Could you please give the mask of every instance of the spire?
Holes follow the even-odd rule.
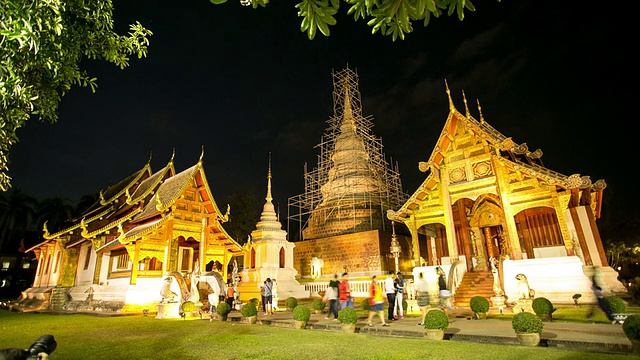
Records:
[[[470,112],[469,110],[467,101],[466,96],[464,90],[462,90],[463,99],[465,107],[465,116],[468,118],[470,118]]]
[[[479,112],[480,120],[481,124],[484,124],[485,122],[482,112],[479,99],[477,99],[477,103]]]
[[[353,117],[353,113],[351,105],[349,82],[345,80],[344,85],[344,101],[343,118],[343,122],[349,121],[352,122],[354,121]]]
[[[446,92],[448,97],[449,104],[450,110],[451,111],[455,110],[455,107],[452,100],[450,93],[450,89],[449,89],[447,80],[445,79]]]
[[[272,199],[271,188],[271,177],[272,179],[271,170],[271,154],[269,151],[269,156],[268,173],[268,177],[267,194],[265,199],[269,202],[271,202],[273,198]]]

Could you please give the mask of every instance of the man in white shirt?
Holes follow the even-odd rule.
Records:
[[[389,271],[389,275],[385,280],[385,290],[389,306],[388,307],[388,320],[390,321],[394,320],[394,314],[393,316],[396,294],[394,284],[395,274],[393,271]]]

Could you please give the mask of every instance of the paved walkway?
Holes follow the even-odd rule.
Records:
[[[585,351],[624,354],[632,354],[632,345],[624,333],[620,324],[600,324],[578,323],[546,322],[542,333],[540,346]],[[451,314],[449,327],[445,332],[445,340],[500,344],[519,344],[510,321],[497,319],[477,320],[471,320],[471,313],[469,309],[456,310]],[[391,322],[389,327],[381,327],[378,316],[374,318],[373,327],[368,327],[366,318],[360,317],[356,331],[360,333],[382,336],[413,337],[425,337],[425,328],[416,325],[419,321],[417,316]],[[258,322],[265,325],[288,327],[293,327],[294,323],[291,312],[279,311],[271,315],[258,314]],[[341,325],[336,321],[325,319],[325,315],[317,314],[312,314],[310,320],[307,324],[307,328],[312,329],[341,331]],[[244,321],[239,311],[232,311],[229,315],[228,321]]]

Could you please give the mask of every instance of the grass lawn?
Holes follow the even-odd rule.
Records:
[[[533,348],[513,345],[498,345],[418,339],[387,337],[314,330],[301,330],[279,327],[193,319],[172,319],[158,320],[151,316],[100,317],[84,315],[56,315],[13,312],[5,309],[0,309],[0,348],[16,347],[27,348],[42,334],[53,334],[59,344],[51,356],[50,360],[99,359],[300,359],[306,360],[321,359],[466,359],[619,359],[636,358],[629,355],[620,355],[582,352],[540,347]]]

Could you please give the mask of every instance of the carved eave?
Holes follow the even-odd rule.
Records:
[[[148,162],[144,167],[137,172],[131,175],[127,178],[116,184],[107,188],[106,191],[100,191],[100,198],[101,196],[100,203],[104,206],[113,202],[117,202],[117,199],[123,195],[128,191],[134,186],[140,182],[144,175],[151,175],[151,167]],[[114,193],[109,193],[111,189]],[[104,197],[106,192],[108,196]]]
[[[43,236],[46,239],[50,239],[62,236],[67,234],[71,235],[75,229],[81,228],[82,224],[82,220],[84,220],[84,225],[89,224],[97,219],[102,218],[114,210],[114,206],[109,206],[101,212],[97,214],[92,217],[85,219],[81,219],[73,225],[69,227],[52,234],[49,234],[48,230],[46,227],[46,221],[43,230],[44,233]]]
[[[83,227],[83,230],[81,234],[84,238],[92,238],[119,226],[125,222],[131,219],[136,215],[142,211],[142,208],[137,208],[132,211],[128,214],[102,227],[93,231],[87,231],[87,229]]]
[[[33,246],[25,250],[25,253],[33,252],[32,251],[37,253],[42,247],[49,246],[56,243],[57,242],[59,242],[63,239],[48,239]]]
[[[173,155],[170,162],[162,169],[148,178],[142,181],[140,185],[136,188],[135,192],[131,195],[127,201],[127,204],[132,205],[137,203],[141,201],[154,192],[161,184],[165,179],[174,175],[175,171],[173,161]]]
[[[155,219],[144,224],[139,225],[129,230],[125,233],[121,232],[117,240],[121,244],[125,245],[142,237],[148,236],[162,227],[166,222],[173,217],[169,215]]]

